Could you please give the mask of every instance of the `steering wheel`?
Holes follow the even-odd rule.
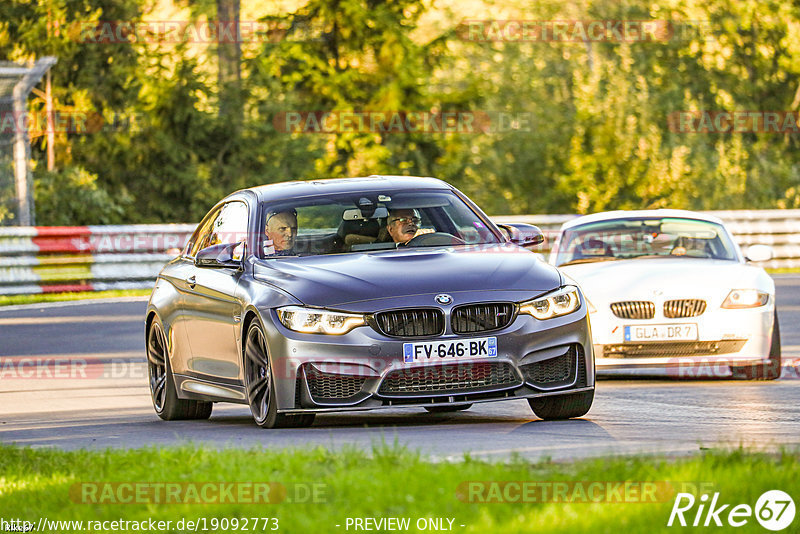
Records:
[[[419,235],[406,242],[405,246],[411,247],[418,246],[436,246],[459,245],[465,244],[465,241],[451,234],[443,232],[434,232]]]

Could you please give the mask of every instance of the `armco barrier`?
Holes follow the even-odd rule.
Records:
[[[95,226],[77,227],[18,227],[0,228],[0,294],[27,294],[47,292],[82,291],[95,291],[111,289],[131,289],[152,287],[157,273],[164,264],[176,255],[169,252],[182,248],[194,228],[194,224],[166,225]]]
[[[152,286],[159,269],[175,255],[174,251],[183,247],[194,228],[192,224],[167,225],[92,226],[76,227],[0,227],[0,295],[52,292],[147,288]],[[800,210],[755,210],[751,211],[725,211],[707,212],[723,219],[734,234],[738,243],[744,248],[752,244],[766,244],[773,247],[776,258],[760,265],[769,268],[800,268]],[[522,215],[492,217],[497,222],[524,222],[538,225],[548,238],[541,251],[546,254],[561,225],[577,215]]]

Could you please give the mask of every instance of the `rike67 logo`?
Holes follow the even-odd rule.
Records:
[[[762,494],[757,500],[754,507],[747,504],[733,504],[720,502],[720,492],[714,493],[709,502],[709,494],[702,494],[697,500],[693,494],[678,492],[667,524],[668,528],[674,525],[700,527],[721,526],[741,527],[747,524],[755,516],[756,521],[764,528],[773,531],[780,531],[785,529],[793,523],[796,511],[793,499],[785,492],[778,490],[771,490]]]

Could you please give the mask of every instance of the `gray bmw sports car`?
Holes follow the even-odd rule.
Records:
[[[414,406],[433,412],[462,411],[479,402],[527,399],[535,415],[545,419],[580,417],[588,411],[594,398],[594,358],[585,300],[579,288],[529,250],[544,240],[538,228],[528,225],[495,225],[475,204],[449,184],[432,178],[379,176],[363,178],[281,183],[239,191],[220,201],[203,219],[181,254],[161,270],[147,308],[146,335],[150,387],[155,411],[164,420],[209,418],[214,401],[248,404],[257,424],[265,428],[311,425],[316,413]]]

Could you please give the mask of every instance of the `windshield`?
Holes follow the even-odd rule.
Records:
[[[380,191],[318,196],[262,205],[260,234],[264,240],[258,249],[262,258],[350,253],[416,247],[473,245],[478,244],[499,244],[501,240],[466,203],[450,191],[407,191]]]
[[[681,218],[650,218],[648,219],[618,219],[577,226],[564,232],[557,249],[556,265],[560,265],[624,259],[662,257],[685,258],[708,258],[724,260],[736,260],[735,246],[721,225],[711,222]]]

